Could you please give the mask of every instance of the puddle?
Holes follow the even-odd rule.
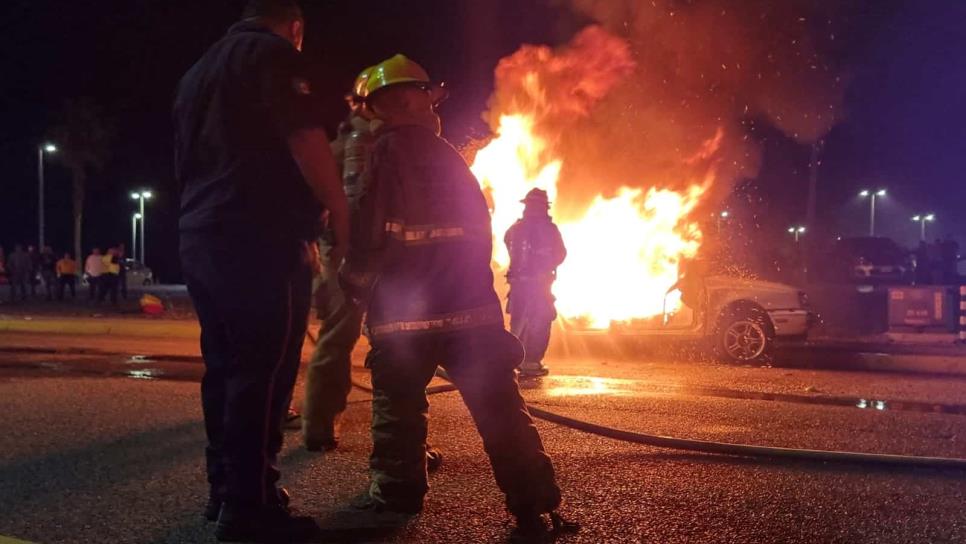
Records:
[[[76,377],[117,377],[144,380],[199,381],[203,373],[203,366],[167,365],[145,358],[128,357],[121,359],[82,359],[66,361],[49,361],[51,360],[7,362],[0,366],[0,373],[5,377],[35,377],[39,376]],[[133,364],[139,365],[132,369]]]

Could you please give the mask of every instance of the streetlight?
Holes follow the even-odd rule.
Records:
[[[921,231],[921,241],[926,241],[926,223],[931,222],[935,220],[935,215],[931,213],[929,214],[922,214],[914,216],[911,219],[912,221],[920,223]]]
[[[57,152],[57,147],[51,143],[46,143],[38,146],[38,208],[38,251],[42,251],[45,244],[45,212],[44,197],[45,193],[44,164],[44,153],[51,154]]]
[[[136,259],[137,254],[136,250],[137,246],[137,224],[140,219],[142,219],[142,215],[139,213],[134,213],[132,216],[132,232],[131,255]]]
[[[147,190],[136,191],[131,193],[131,198],[139,201],[139,212],[141,224],[140,236],[141,262],[143,264],[146,258],[145,233],[146,218],[145,213],[145,200],[151,199],[153,195],[151,191]],[[136,254],[132,249],[132,254],[136,259]]]
[[[800,236],[806,232],[806,226],[792,226],[787,229],[787,232],[793,234],[796,243],[800,242]]]
[[[880,189],[876,191],[862,190],[859,194],[860,197],[870,197],[870,237],[875,237],[875,205],[876,197],[882,197],[886,196],[886,189]]]
[[[720,233],[722,226],[722,222],[728,220],[730,216],[730,212],[727,210],[723,210],[716,214],[712,213],[711,215],[715,221],[717,231]]]

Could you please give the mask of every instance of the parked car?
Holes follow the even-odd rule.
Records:
[[[904,249],[891,239],[883,237],[855,237],[836,240],[816,264],[816,270],[820,278],[826,281],[871,284],[898,284],[910,281],[913,270],[910,260],[910,252]]]
[[[154,277],[153,272],[150,268],[140,262],[133,259],[125,259],[127,286],[145,286],[152,285],[157,282]]]
[[[128,287],[139,286],[147,286],[155,284],[156,280],[151,269],[139,262],[133,259],[125,259],[126,275],[126,279]],[[81,278],[81,285],[85,287],[88,283],[88,278],[87,274],[83,274]]]
[[[674,310],[660,317],[611,326],[611,334],[630,335],[645,342],[684,342],[702,344],[724,359],[739,362],[759,362],[769,360],[777,344],[804,342],[810,329],[818,320],[810,310],[806,294],[795,287],[761,280],[720,275],[700,279],[690,286],[697,292],[686,298],[695,306],[668,304]],[[669,300],[677,300],[678,293],[670,292]]]

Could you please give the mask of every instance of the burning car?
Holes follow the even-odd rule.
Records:
[[[611,324],[606,328],[596,328],[586,319],[562,319],[561,326],[563,335],[611,336],[647,346],[684,343],[706,347],[719,357],[736,362],[763,362],[769,359],[778,344],[804,342],[817,317],[810,311],[807,295],[793,286],[761,280],[723,275],[713,275],[672,289],[666,296],[666,311],[661,315]]]
[[[809,309],[806,294],[791,286],[761,280],[723,276],[712,276],[705,279],[702,291],[699,296],[697,307],[665,317],[665,330],[679,332],[681,336],[689,336],[696,340],[702,340],[711,346],[718,355],[734,361],[761,361],[769,358],[776,344],[781,341],[804,341],[815,318]]]
[[[695,88],[674,89],[665,73],[679,73],[682,63],[675,63],[671,72],[647,69],[661,55],[637,54],[634,42],[601,26],[590,25],[560,48],[528,44],[501,60],[495,71],[495,89],[485,115],[492,137],[468,147],[467,159],[488,200],[495,237],[493,263],[498,276],[508,268],[510,258],[499,240],[523,211],[520,201],[531,189],[545,190],[551,202],[550,212],[567,246],[568,257],[558,270],[553,290],[560,322],[578,334],[603,335],[628,333],[642,338],[713,339],[719,353],[737,361],[766,359],[776,339],[806,336],[810,317],[799,290],[788,286],[709,273],[693,274],[681,289],[682,267],[695,260],[710,238],[703,230],[701,218],[716,211],[736,180],[756,172],[759,154],[742,128],[726,120],[746,117],[750,111],[729,112],[736,100],[708,100],[708,111],[698,112],[694,91],[705,88],[706,69],[694,71]],[[806,117],[826,127],[835,117],[824,113]],[[717,59],[708,66],[726,70]]]

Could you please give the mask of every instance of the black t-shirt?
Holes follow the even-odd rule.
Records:
[[[181,188],[181,211],[179,227],[182,232],[215,232],[242,239],[252,238],[281,240],[310,239],[317,236],[321,209],[300,172],[288,148],[287,136],[300,129],[321,126],[321,111],[307,78],[300,54],[289,42],[256,23],[242,22],[233,26],[224,38],[214,44],[185,75],[178,86],[174,107],[176,177]]]

